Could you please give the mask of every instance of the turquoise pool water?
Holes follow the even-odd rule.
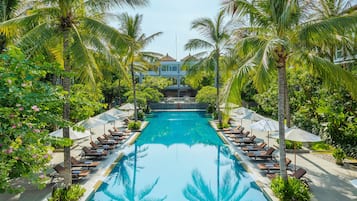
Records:
[[[90,200],[95,201],[130,200],[156,200],[179,201],[185,200],[212,201],[236,201],[240,200],[245,201],[251,200],[258,201],[263,201],[267,200],[254,181],[235,158],[231,154],[228,148],[224,145],[215,132],[209,125],[207,116],[202,112],[155,112],[149,120],[150,122],[134,145],[125,150],[125,155],[119,162],[112,171]]]

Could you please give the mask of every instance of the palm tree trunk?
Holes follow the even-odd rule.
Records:
[[[216,87],[217,91],[216,98],[216,111],[218,116],[219,128],[223,128],[222,122],[222,118],[219,106],[220,92],[219,87],[220,89],[219,84],[220,86],[219,79],[219,58],[220,56],[218,51],[217,50],[216,57],[216,69],[215,67],[216,75]]]
[[[138,119],[137,110],[136,93],[135,79],[134,74],[134,65],[132,60],[131,65],[131,73],[132,79],[133,91],[134,111],[134,117],[135,123]]]
[[[287,174],[285,160],[286,156],[285,143],[285,137],[284,118],[284,109],[285,111],[284,105],[285,89],[284,84],[285,86],[285,82],[284,78],[286,78],[286,72],[285,63],[285,59],[281,57],[280,57],[278,65],[278,111],[279,131],[279,143],[280,163],[279,161],[280,169],[280,174],[285,181],[287,181]]]
[[[70,99],[69,101],[70,94],[70,90],[71,80],[68,74],[64,77],[63,82],[63,86],[64,90],[68,93],[65,96],[65,102],[63,108],[63,119],[69,121],[70,119]],[[65,146],[64,149],[64,165],[65,169],[64,178],[64,182],[66,186],[70,186],[72,183],[71,167],[71,163],[70,159],[71,157],[70,150],[70,146]],[[69,46],[69,31],[64,31],[63,34],[63,46],[64,64],[64,68],[67,73],[71,71],[70,60],[70,56],[68,48]],[[63,127],[63,138],[70,138],[69,131],[69,127],[65,127],[64,129]]]
[[[285,88],[284,95],[284,101],[285,113],[286,123],[288,128],[292,127],[291,126],[291,115],[290,111],[289,102],[288,90],[287,77],[285,72],[284,74],[284,90]]]

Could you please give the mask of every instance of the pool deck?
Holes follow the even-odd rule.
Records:
[[[357,189],[349,181],[357,178],[357,170],[354,170],[339,166],[332,162],[324,159],[313,153],[298,153],[296,159],[297,167],[302,167],[307,170],[306,178],[309,182],[313,201],[344,201],[357,200]],[[86,201],[113,167],[116,161],[120,159],[123,153],[123,148],[131,144],[141,134],[138,132],[132,135],[125,143],[114,150],[106,159],[102,160],[100,165],[85,179],[78,183],[85,187],[86,192],[80,201]],[[255,161],[250,159],[238,148],[228,142],[228,144],[237,157],[241,159],[243,165],[251,174],[258,184],[268,195],[272,195],[270,188],[270,180],[266,177],[264,173],[257,168],[257,164],[262,161]],[[0,201],[46,201],[51,192],[53,187],[56,184],[52,183],[47,185],[44,189],[40,190],[32,186],[28,186],[26,191],[20,194],[14,195],[4,194],[0,194]],[[72,156],[79,156],[82,146],[89,146],[89,140],[84,140],[76,143],[76,147],[72,149]],[[60,163],[63,159],[63,152],[55,152],[53,156],[52,165]],[[257,136],[257,140],[267,142],[267,134],[263,132],[253,131],[253,134]],[[102,135],[103,128],[99,127],[92,130],[97,135],[92,137],[95,138]],[[249,128],[250,120],[243,120],[243,126]],[[270,146],[277,146],[275,139],[270,139]],[[294,155],[291,153],[286,153],[288,157],[294,161]],[[275,151],[273,155],[278,156],[278,151]],[[272,200],[278,200],[272,197]]]

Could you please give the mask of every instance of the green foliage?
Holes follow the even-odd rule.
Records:
[[[138,119],[140,120],[144,120],[145,116],[144,112],[142,111],[138,111],[137,116],[138,114]]]
[[[345,153],[342,148],[336,148],[333,152],[333,154],[332,154],[335,159],[336,159],[336,163],[340,165],[344,164],[343,163],[343,161],[346,157],[346,153]]]
[[[210,105],[212,106],[215,105],[216,98],[217,92],[216,93],[216,88],[211,86],[206,86],[199,90],[196,96],[196,102],[209,104]]]
[[[172,80],[171,82],[168,78],[160,77],[145,76],[145,80],[144,78],[142,85],[146,87],[153,88],[158,90],[162,90],[168,86],[172,85]]]
[[[282,201],[290,200],[293,201],[306,201],[310,200],[311,195],[308,188],[306,186],[301,180],[291,177],[288,178],[288,182],[285,182],[279,175],[278,177],[274,178],[271,183],[271,188],[276,197],[277,197]]]
[[[333,147],[331,145],[327,144],[324,142],[316,142],[312,144],[310,148],[311,150],[318,151],[332,151],[333,149]]]
[[[163,94],[156,89],[154,88],[144,86],[146,85],[140,84],[139,83],[136,93],[137,103],[140,109],[141,108],[147,108],[148,104],[151,103],[158,102],[163,98]],[[133,96],[133,92],[132,90],[125,93],[128,102],[132,102],[134,101]]]
[[[131,121],[130,123],[129,121],[128,128],[130,130],[139,130],[141,127],[141,122],[140,121],[136,121],[135,123],[135,121]]]
[[[55,87],[43,81],[48,73],[47,70],[53,68],[53,66],[45,62],[36,61],[36,63],[43,63],[42,67],[34,64],[35,63],[26,60],[22,60],[23,54],[19,51],[15,49],[10,49],[7,55],[0,55],[0,155],[0,192],[12,192],[21,190],[21,187],[11,185],[11,180],[20,177],[27,179],[32,183],[39,184],[41,188],[48,179],[45,174],[47,165],[51,159],[51,155],[52,149],[51,144],[51,140],[48,135],[48,128],[52,128],[54,124],[62,127],[65,125],[69,126],[69,122],[64,122],[60,114],[55,110],[62,101],[63,93],[60,87]]]
[[[105,108],[106,104],[101,103],[104,99],[100,89],[91,87],[92,86],[80,84],[79,84],[72,85],[71,90],[70,102],[71,104],[71,120],[75,122],[86,119],[92,116],[97,112],[104,108]]]
[[[332,88],[328,88],[322,84],[321,80],[313,77],[307,72],[295,68],[293,69],[289,69],[289,100],[293,124],[300,128],[319,135],[329,144],[340,147],[345,151],[347,155],[357,158],[357,119],[354,117],[357,116],[357,101],[352,99],[348,92],[341,88],[336,87]],[[277,114],[276,111],[277,102],[275,94],[277,94],[277,89],[274,83],[267,91],[254,97],[258,104],[258,107],[265,112],[259,111],[263,114],[267,114],[274,117]]]
[[[67,187],[61,188],[57,188],[53,190],[51,199],[50,197],[49,200],[50,201],[78,201],[84,194],[86,190],[84,188],[77,184],[73,185],[72,185],[66,188]]]

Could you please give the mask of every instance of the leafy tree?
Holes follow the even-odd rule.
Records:
[[[162,77],[145,76],[145,80],[144,78],[142,85],[148,87],[154,88],[160,91],[167,87],[171,85],[172,83],[168,78]]]
[[[15,16],[15,12],[16,10],[19,5],[20,0],[2,0],[0,6],[0,22],[3,22],[8,20]],[[4,33],[2,32],[0,32],[0,54],[1,52],[2,54],[6,47],[7,39]]]
[[[273,80],[271,75],[277,70],[278,80],[278,110],[279,130],[280,146],[279,144],[281,175],[286,182],[287,178],[285,160],[286,156],[285,147],[284,115],[286,110],[284,106],[288,105],[287,92],[286,66],[303,67],[312,74],[317,77],[321,77],[325,80],[335,82],[325,82],[331,85],[338,83],[346,87],[354,97],[357,97],[357,90],[353,87],[357,84],[355,78],[348,72],[333,64],[330,60],[318,56],[316,49],[322,44],[331,42],[332,45],[335,40],[331,40],[331,36],[351,31],[356,27],[357,19],[356,13],[317,21],[310,21],[300,24],[303,19],[304,7],[297,0],[291,1],[271,0],[273,1],[252,1],[230,0],[224,3],[225,10],[238,16],[245,16],[249,17],[250,26],[240,29],[247,31],[251,34],[237,42],[237,48],[241,54],[241,58],[244,58],[243,63],[236,74],[236,84],[239,88],[245,84],[241,84],[251,79],[260,92]]]
[[[130,41],[129,45],[127,47],[126,57],[124,57],[125,62],[129,67],[131,75],[132,84],[133,90],[134,112],[134,120],[137,121],[138,117],[137,113],[136,92],[136,84],[135,77],[134,66],[142,68],[146,68],[152,65],[144,58],[153,58],[159,55],[155,54],[157,53],[147,52],[142,51],[145,47],[147,45],[158,36],[163,32],[158,32],[151,35],[147,36],[141,32],[142,15],[138,15],[138,14],[133,17],[129,16],[126,12],[118,18],[120,22],[120,31],[124,34],[129,37]]]
[[[104,1],[62,0],[44,0],[36,2],[34,9],[28,12],[26,16],[14,18],[5,22],[0,25],[0,31],[8,35],[13,35],[19,32],[24,34],[16,43],[29,53],[33,55],[48,49],[54,54],[56,59],[63,67],[66,72],[62,84],[64,89],[67,93],[63,107],[63,117],[66,121],[70,119],[70,102],[69,97],[73,70],[77,72],[81,76],[75,77],[83,81],[90,81],[94,82],[94,75],[100,75],[97,63],[93,54],[93,49],[105,55],[108,60],[115,62],[108,49],[107,46],[113,46],[118,47],[125,43],[124,37],[112,27],[108,26],[102,19],[100,13],[113,6],[132,5],[130,6],[146,4],[147,0],[108,0]],[[64,147],[64,166],[66,170],[64,176],[66,186],[70,185],[72,182],[71,174],[70,147]],[[64,138],[69,138],[69,127],[64,127],[63,132]]]
[[[38,184],[43,187],[48,179],[46,175],[46,167],[50,161],[52,148],[50,142],[47,129],[52,127],[52,125],[68,126],[69,124],[63,121],[60,114],[53,110],[62,102],[63,94],[61,89],[50,84],[42,81],[48,73],[48,69],[53,69],[52,65],[42,61],[42,66],[37,65],[30,61],[25,60],[23,54],[16,49],[10,49],[7,54],[0,55],[0,123],[0,192],[16,192],[24,190],[15,183],[15,179],[20,177],[27,180],[32,183]]]
[[[72,112],[71,113],[71,120],[72,122],[76,122],[89,118],[102,109],[105,108],[106,104],[101,103],[103,99],[103,97],[100,90],[98,89],[94,89],[91,87],[87,85],[80,84],[76,84],[71,87],[71,98],[70,96],[71,108]]]
[[[192,22],[191,29],[195,29],[199,31],[205,39],[193,39],[189,40],[187,44],[185,44],[185,48],[190,50],[195,49],[208,49],[209,53],[207,57],[204,60],[193,66],[210,67],[214,66],[215,77],[216,95],[216,110],[218,115],[219,125],[222,128],[222,118],[219,106],[220,90],[219,91],[220,86],[219,82],[220,78],[219,72],[220,68],[219,64],[221,55],[223,50],[228,46],[229,32],[229,23],[224,23],[224,12],[221,11],[217,16],[217,18],[213,21],[208,18],[200,18]]]
[[[204,103],[208,104],[212,106],[214,105],[216,100],[215,96],[216,92],[216,88],[211,86],[206,86],[199,90],[196,96],[196,101],[200,103]]]

